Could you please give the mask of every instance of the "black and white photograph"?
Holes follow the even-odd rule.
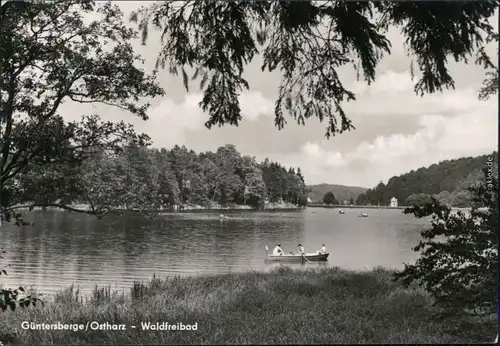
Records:
[[[187,345],[498,344],[498,260],[499,18],[498,1],[248,1],[196,0],[179,1],[0,0],[0,345]]]

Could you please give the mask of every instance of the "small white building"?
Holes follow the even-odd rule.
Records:
[[[392,197],[390,201],[390,207],[397,207],[398,205],[398,200],[394,197]]]

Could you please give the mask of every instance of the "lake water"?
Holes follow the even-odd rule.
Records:
[[[154,275],[161,277],[177,275],[203,275],[246,271],[252,269],[265,271],[275,264],[265,264],[265,245],[272,249],[277,241],[281,242],[284,252],[295,251],[298,243],[304,245],[306,252],[315,252],[325,243],[330,253],[328,265],[357,270],[382,266],[390,268],[402,268],[403,262],[413,262],[418,256],[411,249],[420,239],[419,233],[430,221],[417,219],[411,215],[403,215],[401,210],[347,209],[343,216],[333,209],[309,208],[301,211],[279,212],[262,212],[240,211],[228,212],[230,220],[219,220],[217,213],[183,213],[163,215],[154,220],[137,214],[123,216],[111,215],[99,221],[91,216],[57,211],[45,212],[32,212],[26,219],[34,222],[35,226],[16,227],[9,225],[2,225],[2,244],[7,252],[2,264],[9,264],[8,276],[0,276],[0,283],[5,287],[23,285],[34,288],[39,293],[53,293],[73,284],[88,293],[93,287],[109,285],[114,289],[128,291],[134,280],[148,280]],[[361,211],[369,214],[368,218],[357,217]],[[322,264],[305,264],[309,267]]]

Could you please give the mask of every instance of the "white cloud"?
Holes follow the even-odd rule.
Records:
[[[325,149],[329,143],[308,142],[303,145],[301,153],[290,155],[281,160],[285,164],[293,166],[300,166],[309,184],[315,184],[324,182],[371,187],[377,184],[381,180],[386,182],[390,177],[408,172],[413,169],[433,164],[442,160],[468,156],[474,156],[492,152],[497,146],[497,135],[498,121],[496,107],[489,107],[489,111],[469,112],[453,117],[438,115],[424,115],[419,118],[420,129],[411,134],[393,134],[386,136],[379,136],[371,141],[362,141],[354,150],[343,153],[339,150],[331,150]]]
[[[349,105],[348,114],[352,114],[358,130],[354,130],[352,136],[358,131],[370,132],[369,127],[387,128],[386,134],[375,136],[368,140],[361,140],[352,150],[346,150],[339,146],[336,138],[329,142],[319,142],[310,141],[303,145],[302,154],[292,155],[286,158],[291,165],[301,165],[309,183],[331,182],[340,184],[373,186],[381,180],[386,181],[391,177],[447,159],[485,154],[497,149],[498,132],[498,107],[494,99],[487,102],[478,100],[476,89],[473,87],[418,97],[413,92],[413,83],[408,72],[398,73],[387,71],[371,87],[355,82],[354,87],[359,93],[358,101]],[[418,126],[414,130],[403,133],[391,133],[395,119],[402,121],[406,118]],[[306,160],[302,160],[303,153],[307,156]]]
[[[454,114],[458,112],[463,112],[470,111],[477,107],[482,107],[477,98],[477,91],[480,85],[469,86],[468,88],[446,91],[442,93],[427,94],[423,97],[416,95],[413,89],[417,80],[412,80],[409,71],[399,72],[388,70],[381,74],[373,84],[369,86],[365,83],[361,82],[354,82],[349,88],[356,93],[357,101],[346,104],[344,108],[348,114],[356,114],[366,116],[401,116],[429,114]]]
[[[414,82],[412,81],[410,73],[407,71],[400,73],[389,70],[380,75],[377,79],[375,83],[367,88],[367,91],[372,95],[376,95],[385,94],[386,96],[390,96],[399,94],[413,90],[414,86]]]
[[[307,163],[312,163],[316,166],[334,167],[338,167],[345,166],[347,162],[343,156],[340,152],[333,152],[325,150],[321,146],[316,143],[307,142],[302,148],[302,153]]]
[[[271,116],[274,112],[274,104],[270,100],[266,98],[259,92],[248,92],[241,94],[239,98],[241,111],[243,119],[244,120],[256,121],[259,116]]]
[[[189,138],[193,131],[204,129],[204,125],[208,118],[208,114],[203,112],[198,104],[202,99],[203,95],[199,93],[191,93],[185,95],[182,103],[176,103],[170,99],[165,99],[148,111],[149,121],[135,124],[138,131],[145,132],[150,136],[155,147],[171,147],[176,144],[189,146]],[[243,121],[256,121],[259,117],[272,114],[273,110],[273,105],[271,101],[263,97],[260,92],[247,92],[241,94],[239,98]]]

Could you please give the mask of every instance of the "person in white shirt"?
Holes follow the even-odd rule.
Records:
[[[305,254],[304,247],[300,244],[298,244],[298,253],[302,255]]]
[[[325,244],[322,244],[322,247],[319,252],[321,254],[325,254],[327,253]]]
[[[279,256],[283,255],[284,252],[283,251],[281,248],[281,243],[278,243],[276,247],[275,247],[273,251],[273,255],[277,256],[278,254]]]

